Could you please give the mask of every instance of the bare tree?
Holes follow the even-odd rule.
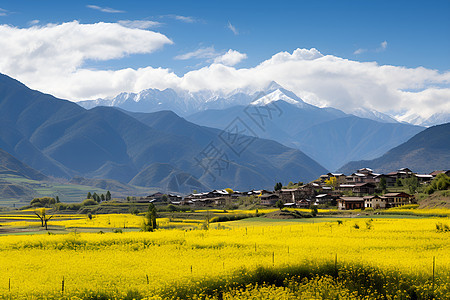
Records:
[[[45,208],[41,208],[41,209],[35,211],[34,213],[38,216],[41,221],[41,226],[46,228],[44,229],[47,230],[48,230],[47,224],[49,220],[54,216],[52,215],[50,216],[46,214],[46,210]]]

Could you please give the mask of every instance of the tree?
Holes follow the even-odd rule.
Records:
[[[111,194],[109,190],[108,190],[106,194],[106,199],[107,201],[111,200]]]
[[[148,209],[148,210],[145,216],[144,229],[146,231],[152,231],[157,228],[156,218],[157,218],[156,208],[153,203],[150,203]]]
[[[402,181],[402,184],[406,187],[408,187],[410,193],[413,195],[419,186],[418,180],[416,176],[412,176],[412,177],[407,178]]]
[[[274,187],[274,190],[277,191],[281,190],[282,188],[282,183],[281,182],[277,182]]]
[[[88,192],[86,200],[87,199],[91,199],[92,195],[91,192]]]
[[[99,203],[100,203],[100,198],[98,194],[97,195],[95,191],[94,194],[92,196],[93,199]]]
[[[224,190],[228,192],[228,194],[234,194],[234,192],[231,188],[227,188]]]
[[[402,186],[402,182],[400,178],[397,178],[396,182],[396,186],[398,187]]]
[[[318,212],[317,206],[315,205],[313,205],[311,209],[311,215],[314,217],[316,217]]]
[[[177,207],[175,205],[171,204],[170,203],[167,207],[170,212],[174,212],[177,211]]]
[[[56,203],[60,203],[60,201],[59,196],[56,196]]]
[[[104,194],[101,194],[101,201],[105,201],[105,199],[106,199]]]
[[[165,193],[163,196],[162,194],[161,201],[164,202],[168,202],[168,197]]]
[[[46,209],[44,208],[42,208],[38,210],[35,210],[35,214],[38,216],[41,221],[41,226],[46,228],[44,229],[47,230],[48,230],[47,224],[49,220],[53,217],[53,215],[49,216],[46,213]]]
[[[49,197],[42,197],[40,198],[34,198],[30,203],[31,206],[38,207],[43,207],[52,205],[56,204],[56,202],[55,198]]]
[[[379,189],[384,193],[385,190],[386,192],[387,183],[385,178],[383,176],[380,180],[379,184],[378,185]]]
[[[338,187],[339,183],[337,178],[334,176],[332,177],[328,178],[330,179],[325,180],[325,184],[329,186],[334,190]]]
[[[276,203],[276,207],[278,207],[281,211],[284,206],[284,203],[280,200],[279,199]]]
[[[295,184],[291,181],[290,181],[287,186],[288,188],[292,188],[294,185]]]

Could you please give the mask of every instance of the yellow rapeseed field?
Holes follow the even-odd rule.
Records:
[[[209,230],[166,229],[153,232],[95,233],[75,233],[56,235],[12,235],[0,236],[0,297],[15,299],[45,298],[50,299],[139,299],[143,298],[156,299],[169,297],[215,299],[256,299],[251,297],[271,299],[336,299],[336,295],[340,295],[341,299],[356,299],[380,297],[375,286],[379,279],[375,280],[369,296],[349,288],[353,279],[364,273],[364,281],[370,280],[371,276],[382,279],[382,284],[395,292],[386,299],[408,299],[412,294],[400,283],[413,284],[419,298],[432,294],[438,299],[448,299],[450,291],[450,233],[436,231],[436,223],[450,224],[448,218],[394,219],[388,218],[372,219],[355,218],[319,223],[302,223],[285,221],[278,223],[253,222],[245,220],[224,223],[219,226],[211,224]],[[66,226],[94,226],[119,225],[140,226],[143,217],[128,215],[109,216],[92,220],[82,219],[68,220]],[[274,280],[265,284],[256,281],[276,276],[284,278],[282,286]],[[319,277],[298,277],[301,270],[308,270]],[[433,258],[436,262],[433,281]],[[171,220],[159,220],[162,224]]]

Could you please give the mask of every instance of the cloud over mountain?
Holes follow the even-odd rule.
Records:
[[[76,21],[56,25],[52,24],[27,28],[20,28],[4,25],[0,25],[0,46],[2,53],[0,60],[0,72],[13,76],[32,87],[60,97],[76,100],[111,97],[121,92],[138,92],[144,89],[153,88],[163,89],[168,88],[180,89],[190,91],[211,90],[225,93],[240,88],[257,90],[272,81],[276,81],[299,96],[307,102],[319,106],[330,106],[343,109],[350,107],[363,107],[400,116],[418,115],[426,118],[438,112],[450,112],[450,72],[442,72],[421,67],[415,68],[387,65],[380,65],[375,62],[359,62],[331,55],[325,55],[316,49],[297,49],[292,52],[279,52],[256,66],[245,68],[232,67],[244,59],[246,55],[235,50],[230,50],[221,56],[216,52],[209,56],[210,65],[179,75],[167,68],[155,66],[147,66],[135,69],[131,68],[112,70],[92,69],[85,66],[92,60],[105,60],[118,59],[134,54],[151,53],[173,43],[167,36],[153,31],[136,28],[127,28],[124,24],[112,23],[81,24]],[[382,43],[380,48],[386,48],[387,43]]]

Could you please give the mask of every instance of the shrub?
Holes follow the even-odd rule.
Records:
[[[91,199],[87,199],[85,200],[80,204],[83,206],[97,205],[98,204],[95,200]]]
[[[450,230],[450,228],[448,224],[438,223],[436,223],[436,231],[439,232],[449,232]]]
[[[178,210],[176,206],[172,204],[169,204],[167,207],[167,208],[170,212],[174,212]]]
[[[134,215],[138,215],[140,213],[139,209],[135,207],[131,207],[129,210],[130,213]]]
[[[50,205],[52,205],[56,204],[56,202],[55,198],[49,197],[42,197],[40,198],[33,198],[35,199],[31,200],[30,205],[34,207],[42,207]]]

